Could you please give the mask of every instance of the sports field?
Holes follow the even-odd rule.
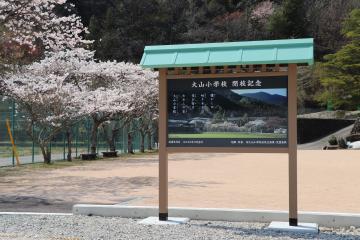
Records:
[[[205,132],[203,133],[198,133],[192,134],[194,133],[188,134],[169,134],[168,138],[242,138],[246,139],[251,138],[286,138],[288,134],[266,133],[253,133],[233,132]]]

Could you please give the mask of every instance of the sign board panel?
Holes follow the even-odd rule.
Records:
[[[288,147],[288,76],[277,76],[275,77],[241,77],[221,78],[167,79],[168,93],[167,147]]]

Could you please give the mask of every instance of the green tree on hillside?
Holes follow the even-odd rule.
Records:
[[[303,0],[285,0],[281,6],[273,15],[270,20],[269,26],[269,30],[275,38],[299,38],[307,36],[307,32],[308,22],[306,16],[306,10],[305,5]]]
[[[89,27],[88,25],[89,32],[86,37],[89,39],[94,41],[92,45],[92,47],[94,50],[98,49],[100,40],[101,39],[102,29],[99,19],[94,15],[92,15],[89,22]]]
[[[139,62],[145,45],[151,45],[160,42],[164,42],[165,37],[163,32],[161,8],[157,0],[149,0],[145,1],[139,0],[113,0],[107,8],[106,13],[102,16],[93,15],[89,21],[89,27],[90,33],[87,38],[96,41],[93,46],[96,51],[96,57],[101,60],[115,60],[122,61]]]
[[[343,34],[349,39],[349,43],[344,46],[336,53],[327,55],[323,58],[327,61],[321,65],[321,82],[325,89],[319,98],[323,103],[332,102],[335,108],[348,109],[355,109],[360,107],[360,9],[355,9],[350,14],[348,18],[344,20],[343,30]]]
[[[310,66],[298,67],[298,80],[297,84],[298,96],[298,105],[299,109],[312,108],[319,108],[319,103],[318,98],[322,91],[323,87],[320,82],[320,68],[319,66],[320,62],[315,62],[314,65]]]
[[[189,8],[189,0],[158,0],[160,4],[159,17],[159,26],[161,29],[162,35],[158,38],[162,37],[162,44],[174,44],[178,43],[183,42],[183,35],[187,30],[187,19],[185,14],[187,9]],[[157,41],[161,39],[155,40]]]
[[[120,48],[123,44],[123,40],[117,28],[117,24],[115,10],[115,9],[111,7],[107,9],[105,18],[102,26],[102,34],[100,37],[96,38],[101,31],[99,28],[97,35],[96,33],[96,18],[91,18],[90,23],[89,29],[91,29],[89,33],[95,33],[93,39],[95,40],[94,45],[95,49],[97,50],[96,55],[99,59],[104,60],[109,60],[107,59],[116,60],[123,60],[118,58],[122,57],[121,56],[125,55],[124,50],[126,48]]]

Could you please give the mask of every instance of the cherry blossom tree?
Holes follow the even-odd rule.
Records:
[[[93,52],[82,49],[73,49],[49,54],[46,58],[33,64],[20,67],[14,72],[9,72],[0,78],[0,90],[9,97],[15,100],[21,113],[23,113],[25,129],[35,142],[39,144],[46,164],[51,162],[50,141],[59,133],[70,128],[73,124],[81,119],[88,114],[83,111],[79,111],[86,102],[87,92],[82,91],[69,80],[76,74],[83,65],[88,63],[93,58]],[[71,160],[71,142],[68,142],[68,160]],[[33,127],[37,130],[32,132]]]
[[[71,80],[77,73],[82,66],[88,64],[88,62],[92,60],[94,56],[94,52],[86,50],[82,48],[76,48],[74,49],[68,50],[52,53],[47,53],[48,56],[39,63],[34,63],[31,68],[39,74],[45,76],[49,74],[56,74],[65,77],[65,81],[69,84]],[[71,119],[73,120],[71,123],[64,127],[63,131],[65,134],[67,142],[67,160],[70,161],[72,160],[72,127],[77,121],[82,119],[87,116],[87,113],[82,112],[78,112],[78,117]],[[81,96],[81,94],[86,94],[83,92],[77,92],[78,96]],[[86,104],[83,99],[77,99],[83,103],[81,104]],[[79,90],[78,88],[75,90]]]
[[[94,52],[79,48],[91,42],[82,39],[82,34],[87,31],[81,22],[79,17],[71,13],[72,4],[68,4],[66,0],[0,0],[0,33],[1,37],[0,50],[7,49],[11,52],[15,49],[22,49],[31,55],[40,52],[44,58],[29,65],[13,65],[11,73],[7,70],[0,75],[0,89],[9,97],[14,99],[24,114],[27,131],[40,146],[46,163],[51,163],[51,155],[49,145],[54,136],[60,132],[70,128],[74,123],[85,116],[90,116],[94,122],[91,133],[91,152],[96,154],[97,132],[99,125],[120,116],[138,116],[137,109],[146,107],[153,95],[157,77],[155,73],[149,70],[143,70],[140,66],[122,62],[103,62],[94,60]],[[68,10],[69,14],[60,16],[56,13],[60,8]],[[31,130],[34,125],[38,130],[35,135]],[[9,65],[8,61],[0,61],[4,65]],[[69,147],[70,157],[71,159],[71,147]],[[6,55],[0,54],[0,58]]]
[[[81,94],[83,103],[78,110],[79,114],[90,116],[92,120],[92,127],[90,140],[91,144],[91,153],[96,154],[97,136],[97,131],[100,126],[113,126],[108,140],[111,151],[115,146],[109,142],[114,142],[114,136],[121,126],[114,124],[107,124],[121,117],[127,125],[132,119],[139,116],[140,110],[148,108],[153,105],[157,100],[157,74],[152,71],[143,69],[139,66],[134,64],[121,62],[112,61],[103,62],[94,60],[94,52],[79,48],[70,50],[63,51],[52,54],[47,58],[38,63],[32,64],[32,69],[36,70],[39,74],[45,75],[52,73],[66,77],[67,82],[77,86]]]
[[[135,107],[133,113],[134,116],[137,121],[137,129],[140,134],[140,152],[145,152],[145,137],[148,136],[148,150],[151,150],[151,138],[154,132],[157,118],[158,118],[158,83],[157,78],[148,78],[143,81],[142,87],[138,88],[138,91],[136,101],[133,103]]]
[[[252,30],[253,33],[255,38],[259,37],[262,38],[268,38],[268,31],[267,31],[270,19],[273,15],[275,10],[275,5],[272,1],[268,0],[264,1],[259,2],[261,3],[256,4],[250,15],[250,22]]]
[[[19,72],[8,77],[3,80],[4,84],[3,88],[6,95],[7,95],[16,101],[19,111],[23,114],[25,131],[31,136],[33,140],[39,144],[45,163],[51,163],[50,141],[65,128],[71,126],[73,122],[81,116],[77,110],[81,101],[81,96],[77,94],[77,88],[71,84],[67,84],[65,80],[65,76],[59,76],[54,74],[46,75],[38,75],[30,70],[26,69]],[[32,132],[33,127],[37,130]]]
[[[258,21],[264,24],[268,19],[274,12],[274,9],[273,2],[269,0],[265,0],[267,1],[263,1],[256,5],[252,12],[251,13],[251,19],[254,20]]]
[[[40,41],[47,51],[57,51],[70,48],[74,48],[81,44],[90,43],[82,38],[82,34],[87,31],[84,27],[79,17],[71,13],[72,4],[67,4],[67,0],[0,0],[0,26],[3,26],[7,31],[1,31],[2,38],[6,32],[7,41],[14,41],[22,45],[28,45],[35,48],[36,44]],[[60,7],[64,7],[69,13],[67,16],[59,16],[55,10]]]
[[[88,94],[88,100],[86,105],[83,105],[83,111],[86,113],[91,112],[90,115],[93,121],[91,133],[91,153],[96,155],[97,135],[98,128],[103,124],[105,124],[112,120],[116,120],[120,116],[127,124],[136,111],[146,105],[150,95],[156,93],[157,74],[149,70],[144,70],[138,65],[121,62],[101,62],[91,61],[88,65],[84,65],[79,71],[75,79],[80,89],[85,89]],[[113,130],[111,134],[117,133]],[[113,150],[114,146],[109,146]]]
[[[157,78],[157,74],[149,70],[145,70],[135,64],[113,61],[103,62],[93,60],[94,52],[79,48],[50,53],[42,60],[29,65],[20,67],[16,72],[6,74],[0,80],[2,91],[15,100],[25,116],[27,125],[27,131],[39,145],[42,150],[45,163],[51,162],[49,145],[54,136],[60,132],[68,129],[83,117],[88,116],[93,120],[91,135],[91,153],[96,154],[97,132],[100,125],[121,116],[129,116],[140,109],[146,108],[150,103],[155,101]],[[36,137],[31,131],[33,125],[37,128]]]

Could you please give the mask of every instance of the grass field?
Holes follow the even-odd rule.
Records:
[[[168,138],[286,138],[287,134],[266,133],[253,133],[223,132],[203,132],[205,133],[189,134],[169,134]]]

